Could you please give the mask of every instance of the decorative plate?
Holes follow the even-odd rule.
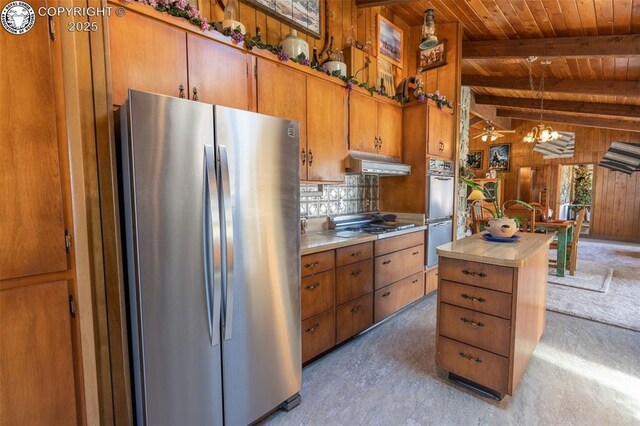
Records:
[[[505,243],[516,242],[521,239],[521,236],[517,235],[518,234],[511,236],[513,237],[506,238],[498,237],[494,237],[489,233],[483,233],[482,236],[485,240],[495,242],[501,242]]]

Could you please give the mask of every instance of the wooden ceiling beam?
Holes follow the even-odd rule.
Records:
[[[383,6],[393,4],[409,3],[414,0],[356,0],[355,3],[356,7],[361,8],[365,8]]]
[[[636,122],[626,120],[609,118],[590,117],[586,117],[557,114],[547,115],[543,117],[544,122],[560,123],[580,126],[591,127],[640,132],[640,119]],[[501,109],[497,109],[497,116],[533,121],[538,122],[540,117],[538,112],[529,112]]]
[[[474,116],[486,121],[492,121],[495,126],[500,129],[507,130],[511,130],[511,121],[509,118],[501,117],[497,117],[497,111],[496,107],[485,105],[480,105],[475,102],[475,94],[471,92],[470,113]]]
[[[640,97],[640,81],[626,80],[594,80],[560,79],[549,78],[545,80],[545,92],[567,93],[593,95]],[[528,77],[495,77],[475,75],[462,75],[462,85],[474,87],[480,87],[511,90],[530,91],[531,89]]]
[[[530,56],[544,57],[577,58],[610,57],[623,57],[640,56],[640,33],[630,35],[596,36],[531,39],[492,40],[468,41],[463,43],[462,54],[463,59],[507,59],[522,58]]]
[[[596,103],[576,101],[570,101],[554,100],[544,99],[544,111],[570,112],[575,113],[636,118],[640,117],[640,105],[628,105],[605,103]],[[475,102],[478,104],[499,107],[507,107],[534,110],[540,109],[540,99],[524,98],[504,97],[481,95],[475,95]]]
[[[485,121],[485,120],[480,117],[474,116],[469,118],[469,127],[471,127],[477,124],[486,122]]]

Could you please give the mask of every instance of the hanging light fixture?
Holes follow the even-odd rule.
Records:
[[[529,70],[529,79],[532,92],[540,97],[540,123],[532,128],[523,138],[523,142],[530,143],[544,143],[558,139],[560,136],[558,132],[554,131],[552,127],[543,123],[544,91],[545,72],[547,67],[552,61],[546,60],[541,61],[542,69],[542,74],[539,89],[537,94],[534,85],[532,65],[538,58],[534,56],[527,57],[527,62]]]
[[[419,46],[422,50],[434,47],[438,44],[438,39],[435,34],[434,9],[428,9],[424,11],[424,19],[422,27],[422,38]]]

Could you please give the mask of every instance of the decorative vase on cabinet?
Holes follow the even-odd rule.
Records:
[[[303,39],[297,35],[297,30],[292,29],[290,33],[281,41],[281,46],[284,52],[291,58],[298,58],[300,54],[304,54],[305,58],[309,58],[309,46],[307,42]]]

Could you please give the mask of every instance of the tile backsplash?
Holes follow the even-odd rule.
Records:
[[[311,218],[376,211],[379,209],[379,176],[354,174],[346,175],[344,183],[335,185],[327,184],[322,185],[310,184],[301,184],[300,213],[301,217]],[[319,194],[319,187],[322,187],[322,195]]]

